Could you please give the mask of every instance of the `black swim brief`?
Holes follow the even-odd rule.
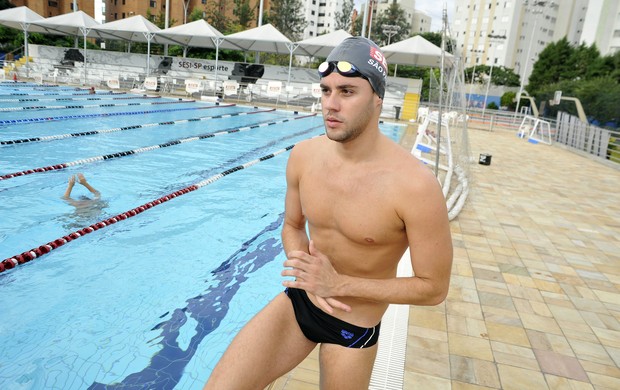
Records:
[[[287,288],[285,292],[292,302],[297,321],[305,337],[314,342],[319,343],[326,343],[342,345],[348,348],[367,348],[376,344],[378,340],[380,328],[380,323],[373,327],[369,328],[365,328],[350,324],[326,313],[313,304],[304,290],[291,288]]]

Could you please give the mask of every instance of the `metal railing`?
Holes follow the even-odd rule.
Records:
[[[564,145],[571,149],[586,153],[615,163],[620,165],[620,131],[605,129],[583,122],[578,118],[564,112],[559,112],[554,137],[554,142]]]

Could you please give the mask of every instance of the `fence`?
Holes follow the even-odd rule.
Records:
[[[574,149],[605,159],[607,159],[615,163],[620,163],[620,132],[604,129],[598,127],[581,121],[576,117],[563,112],[559,112],[557,122],[554,142],[562,144]]]

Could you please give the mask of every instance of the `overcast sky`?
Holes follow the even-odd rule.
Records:
[[[442,24],[442,12],[445,3],[447,5],[448,17],[448,22],[451,23],[454,21],[454,10],[455,0],[415,0],[415,5],[416,9],[423,11],[430,15],[432,18],[431,32],[435,32],[441,30]],[[367,0],[354,0],[358,10],[360,10],[360,4],[365,3]]]

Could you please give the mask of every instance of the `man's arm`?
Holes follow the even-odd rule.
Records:
[[[447,295],[451,269],[453,252],[445,199],[433,174],[422,177],[425,183],[421,188],[419,181],[408,188],[402,201],[408,202],[398,211],[405,225],[409,245],[414,276],[410,277],[383,279],[362,278],[339,274],[334,270],[329,259],[310,243],[309,253],[291,252],[285,265],[292,268],[283,272],[283,275],[297,277],[297,281],[285,281],[284,286],[304,289],[320,297],[328,297],[349,296],[378,302],[419,305],[435,305],[441,303]],[[415,198],[415,203],[410,202]]]
[[[302,251],[307,253],[309,241],[306,231],[306,220],[303,214],[301,205],[299,189],[299,183],[301,163],[299,160],[299,147],[294,147],[290,154],[286,170],[286,177],[287,187],[285,199],[285,216],[282,231],[282,241],[285,253],[293,251]]]

